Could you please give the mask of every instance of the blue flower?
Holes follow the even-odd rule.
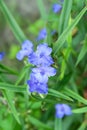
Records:
[[[69,106],[66,104],[56,104],[55,108],[56,110],[56,118],[63,118],[66,114],[68,116],[72,114],[72,112],[70,106]]]
[[[3,60],[4,56],[5,56],[5,52],[0,52],[0,61]]]
[[[51,54],[52,50],[52,48],[48,47],[49,46],[45,43],[43,44],[39,44],[37,47],[37,49],[35,53],[33,50],[33,46],[32,42],[31,42],[28,40],[26,40],[22,45],[21,49],[17,54],[17,56],[16,56],[18,60],[22,60],[25,56],[27,56],[30,63],[36,66],[36,68],[33,68],[31,74],[30,73],[30,78],[27,82],[27,83],[29,86],[29,91],[31,92],[35,92],[43,94],[47,94],[48,92],[48,87],[47,85],[48,79],[50,76],[54,76],[56,74],[56,70],[52,67],[49,65],[52,65],[54,63],[52,58],[50,54]]]
[[[60,12],[60,11],[62,8],[63,7],[59,4],[55,4],[57,3],[53,4],[52,9],[54,13],[56,13]]]
[[[47,34],[46,28],[42,28],[44,29],[40,30],[39,35],[38,33],[37,41],[42,40],[46,38]]]
[[[29,54],[29,61],[30,63],[35,65],[38,66],[42,65],[45,66],[49,66],[53,64],[54,63],[52,57],[50,55],[52,51],[53,50],[49,47],[48,46],[45,42],[44,44],[41,44],[37,46],[37,48],[36,52],[31,54],[30,56]]]
[[[25,56],[29,56],[33,51],[33,45],[31,41],[27,40],[25,40],[22,44],[21,50],[17,53],[16,57],[18,60],[22,60]]]
[[[44,81],[44,77],[42,81],[41,81],[36,77],[38,76],[33,73],[31,73],[30,76],[30,80],[27,81],[27,83],[29,86],[29,91],[31,92],[35,92],[43,94],[47,94],[48,92],[48,87],[46,83]]]

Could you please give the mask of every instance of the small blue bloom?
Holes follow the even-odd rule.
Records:
[[[44,29],[40,30],[39,35],[38,33],[37,41],[42,40],[46,38],[47,34],[46,28],[42,28]]]
[[[5,56],[5,52],[0,52],[0,61],[3,60],[4,56]]]
[[[60,12],[60,11],[62,8],[63,7],[59,4],[55,4],[57,3],[53,4],[52,9],[54,13],[56,13]]]
[[[31,41],[27,40],[25,40],[22,44],[21,50],[17,53],[16,57],[18,60],[22,60],[25,56],[29,56],[33,51],[33,45]]]
[[[37,48],[36,52],[31,54],[29,57],[29,61],[30,63],[35,65],[38,66],[42,65],[45,66],[49,66],[53,64],[54,63],[52,57],[50,55],[52,51],[53,50],[49,47],[48,46],[45,42],[44,44],[41,44],[37,46]]]
[[[46,83],[44,81],[43,83],[44,79],[42,82],[40,81],[34,73],[31,73],[30,76],[30,80],[27,81],[27,83],[29,86],[29,91],[31,92],[35,92],[43,94],[47,94],[48,92],[48,87]]]
[[[57,104],[55,105],[56,113],[56,118],[63,118],[66,114],[68,116],[72,114],[72,112],[70,106],[69,106],[66,104]]]

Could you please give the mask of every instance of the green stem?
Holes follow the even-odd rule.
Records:
[[[56,118],[55,119],[55,130],[62,130],[62,119]]]

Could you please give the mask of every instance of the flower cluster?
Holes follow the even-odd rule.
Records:
[[[0,52],[0,61],[3,60],[4,56],[5,56],[5,52]]]
[[[63,118],[65,114],[66,115],[68,116],[71,115],[72,113],[70,106],[69,106],[66,104],[56,104],[55,108],[56,110],[56,118]]]
[[[51,54],[52,50],[46,43],[42,44],[39,44],[37,47],[37,49],[34,53],[33,49],[33,45],[30,41],[26,40],[22,45],[22,49],[17,53],[17,59],[20,60],[21,60],[26,56],[28,57],[28,61],[36,67],[34,68],[32,68],[31,71],[30,78],[27,82],[27,83],[29,86],[30,93],[31,92],[35,92],[45,94],[49,93],[48,92],[48,87],[47,85],[48,79],[50,76],[54,76],[56,73],[56,69],[55,69],[52,67],[50,66],[54,63],[52,58],[50,54]]]

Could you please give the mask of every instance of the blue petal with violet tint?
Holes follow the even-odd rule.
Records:
[[[22,44],[21,50],[17,53],[16,57],[18,60],[22,60],[25,56],[29,56],[33,51],[33,45],[31,41],[27,40],[25,40]]]
[[[32,69],[32,72],[38,74],[39,72],[42,76],[46,75],[47,77],[54,76],[56,73],[56,69],[52,67],[42,66],[41,67],[35,68]]]
[[[30,76],[30,80],[27,81],[27,83],[29,86],[29,87],[30,92],[35,92],[43,94],[47,94],[48,92],[48,88],[47,84],[42,81],[41,83],[40,80],[38,80],[36,75],[33,73],[31,73]]]
[[[63,106],[65,115],[71,115],[72,113],[71,109],[68,105],[64,104],[61,105]]]
[[[62,8],[63,7],[59,4],[55,4],[57,3],[53,4],[52,9],[54,13],[56,13],[60,12],[60,11]]]
[[[46,55],[47,56],[51,54],[52,50],[52,48],[48,47],[48,44],[46,43],[42,44],[40,44],[37,46],[37,50],[36,53],[39,53],[37,54],[41,56]]]
[[[37,46],[37,48],[36,52],[32,53],[29,57],[29,61],[32,65],[33,64],[37,66],[41,65],[48,66],[52,65],[54,63],[52,57],[50,55],[52,51],[52,48],[48,47],[49,46],[45,43],[43,44],[41,44]]]
[[[42,65],[43,66],[49,66],[53,64],[54,63],[52,57],[51,56],[47,56],[47,57],[43,55],[42,57],[41,57],[35,53],[33,53],[30,55],[29,55],[28,59],[29,57],[28,61],[32,64],[37,66],[37,67]]]
[[[36,41],[42,40],[46,38],[47,34],[46,28],[44,28],[41,30],[40,31],[36,40],[38,40]]]
[[[69,106],[66,104],[56,104],[55,106],[56,112],[56,116],[55,114],[56,118],[63,118],[65,114],[66,115],[71,115],[72,114],[70,106]]]
[[[3,60],[4,56],[5,56],[5,52],[0,52],[0,61]]]
[[[22,50],[21,50],[17,53],[16,57],[18,60],[22,60],[24,57],[28,55],[28,51]]]
[[[25,40],[22,44],[22,49],[25,50],[30,50],[33,46],[32,42],[28,40]]]

